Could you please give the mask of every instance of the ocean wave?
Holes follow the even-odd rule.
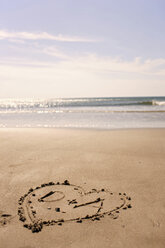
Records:
[[[136,102],[133,104],[131,105],[157,105],[162,106],[160,105],[165,105],[165,101],[151,100],[147,101],[140,101]]]
[[[157,105],[161,106],[165,105],[165,101],[159,101],[153,100],[152,103],[153,105]]]
[[[4,99],[0,99],[0,110],[4,111],[7,110],[34,110],[39,109],[37,110],[46,109],[44,110],[51,109],[69,108],[86,107],[115,107],[136,106],[140,105],[141,106],[152,105],[156,105],[160,106],[165,105],[165,97],[158,98],[144,97],[133,97],[113,98],[109,97],[111,98],[71,98],[65,99],[67,98],[53,99]]]

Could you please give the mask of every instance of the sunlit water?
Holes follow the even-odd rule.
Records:
[[[31,99],[0,99],[0,128],[11,127],[49,127],[72,128],[88,128],[105,129],[128,128],[165,128],[165,97],[134,97],[132,98],[81,98],[59,99],[41,99],[37,100]]]

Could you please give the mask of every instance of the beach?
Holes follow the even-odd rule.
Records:
[[[164,164],[165,156],[165,129],[145,129],[99,130],[44,128],[5,128],[0,130],[0,244],[0,248],[51,248],[55,247],[62,248],[81,248],[88,247],[92,248],[109,247],[119,248],[126,247],[161,248],[165,247],[165,200],[164,196],[165,188],[165,168]],[[25,225],[35,224],[34,220],[39,218],[42,222],[42,228],[35,233]],[[27,215],[34,206],[36,212],[30,220]],[[26,218],[25,222],[20,220],[20,211]],[[60,216],[64,216],[63,220],[57,222],[59,212]],[[104,202],[108,202],[107,209],[104,212]],[[68,200],[68,205],[64,206],[64,199]],[[73,202],[75,207],[69,209]],[[59,210],[57,206],[57,199],[60,206]],[[78,203],[79,198],[83,203]],[[62,213],[62,208],[67,209]],[[52,195],[46,197],[47,193]],[[95,207],[100,210],[95,211]],[[47,221],[52,218],[52,222]],[[41,203],[37,200],[41,199]]]

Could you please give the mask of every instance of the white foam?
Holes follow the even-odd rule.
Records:
[[[154,105],[159,105],[160,106],[165,105],[165,101],[157,101],[153,100],[152,103]]]

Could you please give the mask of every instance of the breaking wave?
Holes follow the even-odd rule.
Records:
[[[161,106],[165,105],[165,101],[157,101],[153,100],[152,103],[153,105],[157,105]]]
[[[80,107],[111,107],[116,106],[114,107],[123,106],[138,106],[138,105],[142,106],[155,105],[160,106],[165,105],[165,97],[156,98],[146,97],[130,97],[128,98],[125,97],[121,98],[83,98],[53,99],[45,99],[47,100],[41,99],[36,100],[32,99],[0,99],[0,110],[19,110],[19,111],[23,110],[50,109],[56,108],[56,109],[69,107],[70,108],[75,107],[73,108]]]

